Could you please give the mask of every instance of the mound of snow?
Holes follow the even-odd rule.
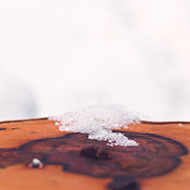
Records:
[[[72,132],[78,132],[82,133],[87,134],[89,139],[95,139],[99,141],[107,141],[110,146],[116,145],[125,146],[123,147],[130,146],[138,146],[138,143],[133,140],[128,139],[128,138],[121,133],[116,133],[112,132],[112,130],[116,130],[121,128],[122,127],[127,128],[127,125],[131,123],[135,123],[139,122],[139,121],[138,117],[134,116],[130,113],[125,110],[122,106],[116,105],[106,105],[102,106],[97,105],[99,106],[92,106],[80,111],[76,112],[70,112],[65,114],[61,116],[50,117],[49,119],[51,119],[57,121],[55,125],[59,125],[59,130],[61,131]]]

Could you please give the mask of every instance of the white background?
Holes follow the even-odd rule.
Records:
[[[172,120],[190,121],[190,5],[190,1],[186,0],[93,0],[21,0],[0,0],[0,120],[44,117],[63,114],[65,112],[78,110],[96,102],[123,104],[127,109],[141,113],[150,119],[159,121]]]

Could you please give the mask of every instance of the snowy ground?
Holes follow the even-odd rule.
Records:
[[[86,0],[56,1],[35,0],[31,1],[22,0],[0,0],[0,120],[45,117],[53,115],[59,115],[65,112],[78,110],[96,102],[121,104],[130,110],[138,112],[153,120],[186,120],[190,121],[190,51],[190,1],[182,0],[168,0],[164,1],[150,0],[96,0],[90,1]]]

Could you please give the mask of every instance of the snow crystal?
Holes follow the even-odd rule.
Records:
[[[50,117],[49,119],[55,120],[56,121],[56,125],[60,124],[59,129],[60,131],[71,132],[78,132],[82,133],[87,134],[89,139],[94,139],[100,141],[107,141],[108,143],[107,144],[111,146],[118,145],[126,147],[127,146],[138,146],[138,143],[133,140],[128,139],[124,134],[117,132],[118,133],[112,132],[112,130],[116,130],[122,128],[120,127],[128,128],[127,125],[131,123],[135,123],[139,122],[139,119],[128,112],[121,106],[119,105],[108,105],[104,106],[100,105],[102,106],[92,106],[85,109],[81,111],[65,113],[64,115],[60,116]]]
[[[38,159],[36,158],[35,157],[32,161],[33,164],[37,165],[41,163],[42,162]]]
[[[43,163],[37,158],[33,158],[33,160],[29,163],[28,167],[29,165],[29,168],[42,168],[43,167]]]

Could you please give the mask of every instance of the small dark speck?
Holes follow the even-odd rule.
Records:
[[[88,158],[96,159],[101,160],[107,160],[111,159],[108,154],[106,150],[100,149],[99,148],[94,146],[90,146],[90,147],[85,148],[80,151],[80,154],[85,157]]]
[[[6,128],[0,128],[0,130],[6,130]]]
[[[140,186],[136,180],[131,176],[116,176],[115,175],[114,180],[111,184],[108,185],[108,189],[117,190],[140,190]]]
[[[16,127],[15,128],[11,128],[11,130],[12,130],[21,129],[17,127]]]
[[[139,183],[133,182],[129,183],[126,187],[123,188],[126,190],[139,190],[140,188],[138,184]]]
[[[36,134],[38,132],[31,131],[31,133]]]

